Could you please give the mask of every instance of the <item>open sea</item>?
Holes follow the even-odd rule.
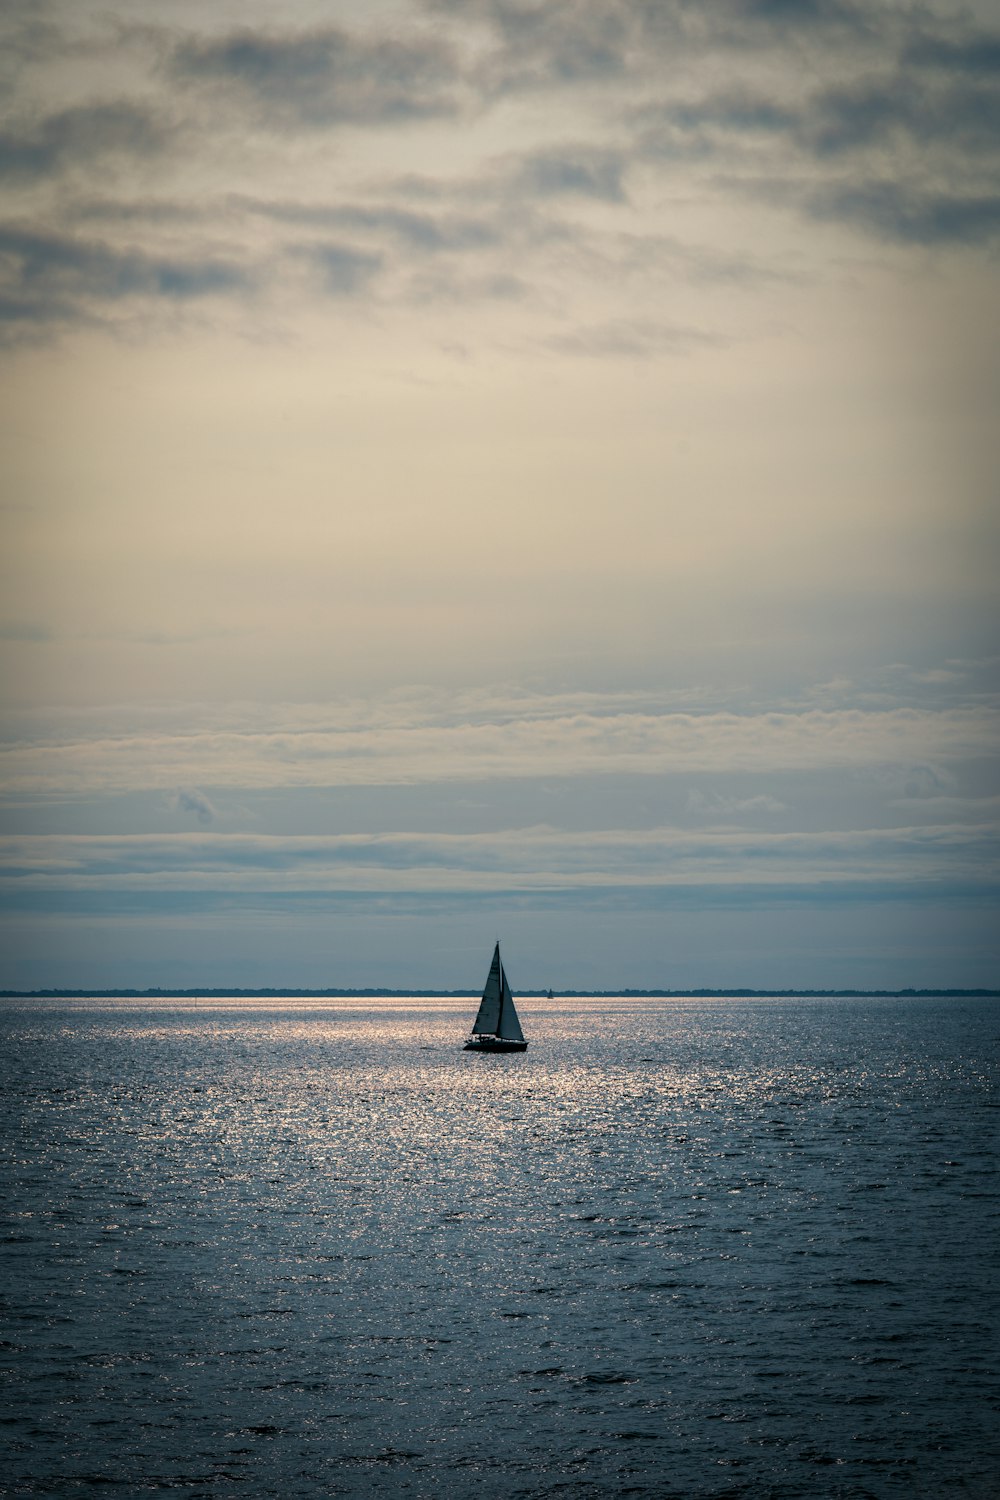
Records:
[[[988,998],[517,1000],[530,1050],[512,1058],[462,1052],[475,1000],[0,1002],[2,1273],[0,1494],[8,1496],[399,1497],[665,1497],[774,1500],[1000,1496],[1000,1184],[997,1165],[999,1002]]]

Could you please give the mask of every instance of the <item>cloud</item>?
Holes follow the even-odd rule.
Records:
[[[323,128],[340,124],[385,125],[455,114],[456,69],[449,47],[431,36],[416,36],[406,40],[356,34],[332,27],[308,31],[268,33],[246,29],[207,39],[190,37],[176,47],[171,64],[176,77],[192,83],[228,86],[236,97],[250,104],[260,115],[283,127]]]
[[[210,824],[216,816],[216,811],[209,799],[201,792],[195,788],[187,789],[178,789],[171,800],[171,804],[176,810],[193,813],[201,824]]]
[[[1000,882],[996,861],[995,829],[942,824],[930,827],[784,833],[719,831],[683,832],[670,828],[569,833],[545,828],[519,828],[484,834],[391,834],[330,837],[190,834],[125,836],[39,835],[0,838],[0,887],[10,896],[69,891],[114,894],[120,891],[271,893],[478,893],[689,889],[785,889],[796,883],[818,889],[889,887],[894,894],[929,884],[995,890]]]
[[[796,50],[811,39],[827,47],[832,40],[871,41],[878,30],[872,10],[835,0],[724,0],[709,7],[694,7],[682,0],[523,0],[426,0],[426,8],[437,15],[450,17],[465,27],[478,27],[493,44],[476,49],[475,79],[486,97],[524,92],[584,90],[652,80],[662,86],[665,68],[680,68],[693,58],[716,49],[731,50],[750,48]]]
[[[921,68],[941,69],[950,73],[969,74],[975,76],[1000,77],[1000,33],[993,31],[972,31],[956,40],[942,33],[918,30],[905,45],[902,56],[905,63]]]
[[[177,302],[248,291],[252,281],[248,272],[234,261],[213,257],[156,256],[137,250],[118,249],[104,242],[12,224],[0,224],[0,315],[7,321],[18,320],[45,323],[89,319],[101,307],[138,297]]]
[[[570,284],[580,290],[588,283],[622,284],[648,278],[740,286],[789,281],[789,275],[758,259],[672,236],[635,230],[625,233],[560,216],[557,210],[573,198],[619,205],[625,161],[619,153],[565,144],[549,153],[518,153],[489,158],[478,174],[449,179],[403,177],[366,184],[371,201],[356,196],[313,201],[234,194],[226,200],[229,214],[314,232],[316,238],[271,247],[268,269],[278,279],[283,259],[305,256],[321,269],[326,290],[338,296],[364,296],[378,280],[381,298],[397,306],[532,298],[564,330],[542,342],[567,355],[649,357],[723,342],[711,331],[649,318],[621,319],[569,328]],[[91,203],[83,211],[100,216],[104,206]]]
[[[0,179],[31,179],[57,174],[73,167],[104,168],[108,157],[150,157],[164,149],[167,133],[162,123],[146,108],[127,101],[109,101],[78,106],[51,114],[18,130],[9,129],[0,132]]]
[[[6,0],[0,11],[0,82],[5,98],[12,103],[20,81],[26,71],[63,52],[66,45],[65,35],[53,19],[52,6],[45,0]]]
[[[882,145],[896,134],[923,148],[937,143],[964,152],[994,151],[1000,143],[1000,94],[994,88],[971,86],[964,78],[947,87],[926,86],[903,71],[875,81],[860,80],[848,85],[824,90],[811,97],[794,124],[794,138],[802,148],[821,158]]]
[[[1000,715],[985,705],[933,709],[837,710],[750,713],[645,711],[591,695],[539,701],[515,696],[506,703],[457,697],[440,703],[392,701],[348,715],[327,707],[317,723],[310,713],[285,704],[271,726],[246,721],[226,727],[188,723],[175,734],[118,726],[113,736],[72,739],[34,735],[30,743],[13,742],[0,750],[0,784],[9,796],[87,794],[146,789],[171,792],[178,784],[263,790],[267,788],[401,785],[556,776],[766,773],[951,764],[992,754],[1000,729]]]
[[[476,69],[480,87],[488,94],[604,87],[651,78],[662,84],[664,68],[688,65],[692,58],[714,50],[778,49],[798,54],[810,40],[818,45],[871,43],[884,28],[873,9],[834,0],[723,0],[709,7],[694,7],[685,0],[531,0],[425,0],[428,10],[484,29],[494,45],[483,54]]]
[[[771,815],[788,811],[785,805],[770,794],[759,794],[747,797],[735,797],[717,793],[705,793],[696,789],[689,792],[687,799],[687,809],[698,816],[709,818],[725,818],[763,813]]]
[[[669,144],[685,137],[696,137],[698,155],[728,152],[734,143],[744,145],[747,137],[781,137],[797,151],[820,162],[907,141],[921,148],[936,144],[957,152],[993,152],[1000,143],[1000,93],[994,88],[960,79],[947,84],[929,84],[903,71],[894,70],[874,79],[866,77],[815,90],[800,100],[785,84],[785,98],[740,87],[718,90],[695,99],[639,107],[634,118],[648,133],[642,138],[646,152],[655,156],[664,140]]]
[[[776,284],[784,273],[778,260],[664,233],[663,204],[754,199],[762,208],[791,209],[811,225],[844,224],[872,239],[924,247],[990,244],[1000,228],[1000,185],[994,163],[1000,136],[995,33],[853,6],[734,0],[700,11],[683,3],[485,0],[412,7],[410,29],[358,14],[351,26],[171,30],[120,25],[125,96],[96,97],[42,113],[27,101],[0,137],[0,176],[22,194],[18,215],[0,234],[0,317],[11,338],[72,322],[116,322],[149,313],[142,304],[222,296],[281,318],[317,292],[339,301],[373,295],[394,308],[460,302],[528,301],[549,320],[534,342],[572,357],[645,359],[704,346],[713,337],[695,323],[635,313],[671,281]],[[420,173],[401,147],[395,179],[377,147],[357,171],[351,159],[321,160],[322,131],[339,127],[388,129],[434,118],[448,126],[450,147],[437,137]],[[497,151],[501,103],[519,90],[536,100],[513,151]],[[56,196],[61,186],[118,165],[102,200]],[[79,41],[97,59],[109,48],[109,29],[81,27]],[[144,164],[156,160],[171,196],[151,200]],[[199,121],[180,148],[178,87]],[[552,89],[559,111],[546,116],[537,95]],[[36,183],[52,195],[43,210],[31,193]],[[29,60],[24,100],[43,58]],[[283,242],[283,224],[306,232]],[[594,291],[603,303],[582,312]],[[735,47],[753,48],[752,66]]]
[[[482,304],[491,302],[512,303],[530,300],[535,294],[535,289],[529,281],[508,272],[486,270],[479,273],[450,268],[415,274],[407,285],[407,296],[412,303],[423,306],[433,302],[437,304]],[[467,346],[459,341],[449,341],[441,345],[461,357],[467,354]]]
[[[481,57],[476,70],[478,86],[488,94],[570,87],[616,79],[625,71],[629,48],[637,28],[629,7],[618,4],[573,3],[569,0],[554,0],[545,4],[512,3],[508,0],[439,0],[427,7],[439,13],[457,16],[464,24],[474,21],[487,26],[497,43]]]
[[[335,297],[351,296],[368,287],[383,265],[383,258],[379,255],[350,245],[329,243],[311,247],[306,252],[321,270],[326,291]]]
[[[737,79],[683,90],[654,101],[640,97],[631,112],[638,156],[663,171],[721,163],[725,175],[715,180],[717,190],[750,193],[765,202],[788,204],[813,220],[842,222],[881,239],[924,246],[988,242],[997,235],[1000,194],[1000,40],[993,34],[946,40],[928,36],[899,18],[872,50],[846,52],[836,81],[803,90],[801,73],[779,70],[764,84]]]
[[[954,244],[978,245],[992,240],[1000,230],[1000,192],[967,194],[921,189],[890,180],[830,184],[808,188],[794,196],[805,213],[816,220],[849,222],[884,240],[927,246]]]
[[[274,221],[324,230],[340,229],[392,240],[407,248],[424,254],[485,249],[498,245],[505,237],[502,226],[491,216],[419,212],[387,202],[368,204],[353,202],[306,203],[283,200],[272,201],[237,197],[232,200],[235,207]]]
[[[794,25],[805,27],[821,26],[825,28],[832,23],[855,25],[864,13],[861,7],[836,0],[736,0],[729,8],[736,14],[744,16],[750,21],[760,21],[781,26]]]
[[[949,795],[954,787],[954,777],[949,773],[936,766],[928,765],[916,765],[907,769],[903,789],[903,796],[907,799],[934,799]]]
[[[107,224],[134,224],[142,226],[162,226],[170,229],[204,225],[212,220],[216,209],[200,202],[142,197],[123,199],[104,197],[75,197],[65,205],[65,216],[75,223],[92,221]]]
[[[623,202],[625,197],[622,181],[626,163],[623,153],[615,150],[590,147],[566,147],[526,154],[521,160],[513,178],[513,186],[518,192],[541,198],[577,196],[617,203]]]
[[[559,353],[596,358],[622,358],[645,359],[665,354],[687,353],[696,348],[718,346],[723,340],[706,330],[680,325],[666,325],[653,320],[620,320],[576,328],[571,332],[553,336],[547,342],[548,347]]]

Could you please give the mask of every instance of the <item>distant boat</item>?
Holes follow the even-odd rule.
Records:
[[[497,942],[479,1009],[472,1027],[472,1034],[465,1044],[465,1050],[472,1050],[505,1053],[524,1052],[528,1044],[523,1034],[500,956],[499,942]]]

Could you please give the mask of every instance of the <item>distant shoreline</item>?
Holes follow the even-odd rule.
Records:
[[[377,987],[363,988],[293,989],[265,988],[155,988],[79,989],[0,990],[0,999],[293,999],[468,998],[475,993],[472,989],[397,989]],[[608,990],[551,990],[552,999],[657,998],[911,998],[928,997],[963,998],[1000,998],[1000,989],[979,988],[881,989],[646,989],[624,988]],[[518,988],[518,997],[549,998],[549,987]]]

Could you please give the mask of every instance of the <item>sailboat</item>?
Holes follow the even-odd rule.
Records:
[[[479,1009],[472,1027],[472,1034],[465,1044],[465,1050],[511,1053],[525,1051],[528,1045],[522,1031],[500,955],[499,945],[497,941]]]

